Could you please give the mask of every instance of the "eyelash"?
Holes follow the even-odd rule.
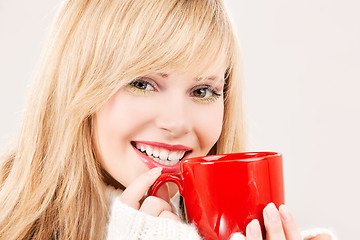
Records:
[[[217,92],[214,88],[208,85],[203,85],[201,86],[197,86],[191,90],[191,96],[195,98],[196,100],[197,101],[206,103],[215,102],[220,96],[221,98],[221,94]],[[137,94],[146,95],[153,93],[157,89],[153,85],[149,80],[141,79],[135,79],[128,84],[129,90]],[[208,91],[212,94],[210,97],[203,98],[195,97],[194,92],[201,90],[203,90]],[[147,88],[149,85],[152,89],[150,90],[142,89],[135,85],[139,83],[140,83],[144,84]]]
[[[156,89],[149,81],[142,79],[135,79],[128,84],[129,90],[135,93],[141,94],[143,95],[147,95],[152,93]],[[138,83],[142,83],[149,87],[149,85],[154,89],[152,90],[148,90],[139,88],[134,85]]]
[[[197,101],[204,102],[204,103],[215,102],[221,95],[212,87],[208,85],[204,85],[202,86],[198,86],[194,89],[192,89],[191,94],[191,96],[195,97]],[[199,98],[194,96],[194,92],[200,90],[210,91],[211,95],[212,94],[210,97],[203,98]]]

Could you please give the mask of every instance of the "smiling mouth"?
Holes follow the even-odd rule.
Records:
[[[187,156],[192,150],[188,150],[184,148],[180,149],[182,148],[177,147],[170,149],[165,147],[164,148],[165,144],[160,144],[163,146],[156,146],[148,144],[144,142],[133,142],[132,140],[131,144],[144,155],[150,158],[154,161],[162,165],[168,166],[172,166],[177,164]]]

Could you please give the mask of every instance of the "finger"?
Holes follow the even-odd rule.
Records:
[[[172,212],[165,210],[161,212],[159,216],[160,217],[166,218],[169,219],[173,219],[173,220],[181,222],[181,220],[177,215]]]
[[[300,240],[302,239],[301,234],[297,225],[294,218],[291,213],[285,205],[281,205],[279,208],[279,210],[282,222],[283,228],[285,233],[286,239],[293,240]]]
[[[246,240],[262,240],[261,230],[259,222],[257,219],[254,219],[247,225],[246,230]]]
[[[265,208],[263,212],[266,231],[266,239],[269,240],[285,240],[285,237],[279,213],[274,203],[269,203]]]
[[[169,203],[170,202],[169,189],[167,184],[162,184],[164,185],[161,185],[159,189],[155,195],[156,196],[164,200]]]
[[[232,234],[230,238],[230,240],[246,240],[245,236],[243,234],[239,232],[236,232]]]
[[[161,167],[157,167],[152,169],[147,172],[142,174],[133,181],[124,191],[121,195],[120,198],[122,202],[138,210],[140,206],[139,202],[143,197],[146,193],[150,187],[160,175],[162,170],[162,168]]]
[[[164,211],[170,211],[171,213],[171,206],[164,200],[154,196],[150,196],[146,198],[142,204],[139,210],[150,215],[157,217]]]

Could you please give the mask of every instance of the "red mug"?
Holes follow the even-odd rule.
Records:
[[[265,236],[265,230],[262,212],[264,208],[268,203],[272,202],[278,207],[284,203],[284,186],[283,181],[282,158],[281,154],[273,152],[246,152],[242,153],[237,153],[206,156],[186,159],[181,162],[180,170],[180,174],[164,174],[159,177],[149,191],[149,195],[154,195],[162,184],[169,181],[176,183],[184,200],[185,210],[188,221],[195,224],[203,238],[210,240],[221,239],[229,239],[233,233],[238,232],[245,234],[245,230],[248,223],[253,219],[258,219],[262,230],[263,236]]]

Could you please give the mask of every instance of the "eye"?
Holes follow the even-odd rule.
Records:
[[[129,85],[140,90],[148,91],[152,91],[155,90],[153,86],[147,81],[142,79],[138,79],[136,80],[135,80],[129,83]]]
[[[220,94],[218,94],[212,87],[208,86],[202,86],[198,88],[193,90],[191,94],[196,100],[204,102],[213,102],[222,95]]]
[[[131,92],[135,93],[136,94],[145,95],[154,93],[156,90],[156,88],[155,89],[154,85],[156,86],[156,83],[150,81],[152,81],[150,78],[149,80],[143,79],[135,79],[129,83],[127,89]]]
[[[202,88],[200,89],[198,89],[193,92],[193,96],[199,98],[203,98],[210,97],[212,95],[212,91],[211,93],[208,89]]]

